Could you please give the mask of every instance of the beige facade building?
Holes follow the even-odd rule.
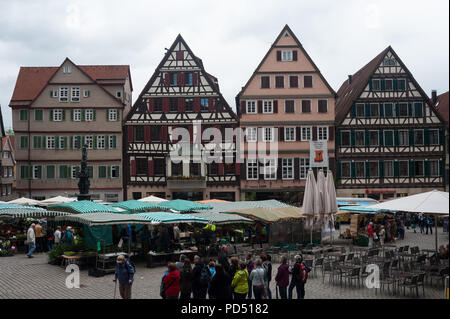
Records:
[[[17,198],[21,196],[38,199],[43,199],[59,195],[73,197],[78,193],[78,182],[77,173],[80,167],[82,145],[86,145],[88,150],[88,167],[90,171],[90,191],[92,198],[110,201],[119,201],[123,198],[122,177],[122,121],[131,108],[132,94],[132,85],[129,65],[107,65],[87,66],[75,64],[67,57],[60,67],[21,67],[10,104],[12,111],[17,167]]]
[[[1,139],[0,150],[1,157],[0,158],[0,201],[8,201],[13,199],[14,195],[14,188],[15,176],[14,171],[15,165],[14,150],[10,136],[6,135],[4,128],[3,120],[1,110],[0,111]]]

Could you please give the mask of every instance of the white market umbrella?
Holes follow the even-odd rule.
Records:
[[[308,171],[303,201],[303,214],[307,216],[307,225],[311,227],[311,242],[312,244],[312,239],[314,219],[317,210],[316,199],[315,201],[316,193],[316,182],[313,171],[311,169]]]
[[[10,204],[22,205],[27,206],[34,206],[39,205],[40,202],[36,200],[23,197],[7,202]]]
[[[58,196],[50,198],[40,201],[38,205],[42,206],[46,206],[56,204],[68,203],[70,202],[77,201],[77,198],[70,198],[61,196]]]
[[[151,195],[147,197],[139,199],[138,201],[141,201],[155,204],[168,201],[168,200]]]
[[[338,212],[338,207],[337,202],[336,191],[333,176],[331,171],[330,170],[327,172],[326,183],[326,189],[327,195],[326,197],[327,199],[325,203],[326,222],[327,222],[332,225],[330,227],[330,231],[331,241],[332,239],[332,235],[334,224],[334,214]]]
[[[395,211],[400,211],[404,212],[429,214],[439,216],[449,216],[449,193],[436,190],[432,191],[418,194],[400,198],[377,204],[368,206],[368,208],[381,209],[387,209]],[[436,245],[436,251],[438,251],[437,228],[437,217],[435,223]]]
[[[327,198],[326,189],[326,181],[324,173],[322,169],[321,168],[318,172],[317,176],[316,193],[316,198],[317,200],[315,202],[317,206],[316,214],[318,214],[319,219],[320,223],[323,223],[326,211],[325,210]]]

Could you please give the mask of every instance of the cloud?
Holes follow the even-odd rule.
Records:
[[[280,0],[275,2],[267,0],[191,1],[180,0],[164,1],[135,0],[131,1],[110,0],[30,1],[0,1],[0,99],[6,127],[11,127],[11,112],[8,106],[20,66],[59,66],[67,55],[77,64],[130,64],[134,90],[134,100],[138,96],[162,58],[165,51],[180,33],[197,56],[203,59],[206,70],[218,78],[221,90],[228,103],[234,108],[236,95],[245,84],[285,24],[289,25],[330,84],[336,91],[349,74],[353,74],[390,44],[395,49],[425,91],[430,94],[431,89],[437,89],[439,94],[448,90],[449,21],[447,0],[424,1],[390,0],[364,1],[356,0],[334,1],[318,0],[314,1]]]

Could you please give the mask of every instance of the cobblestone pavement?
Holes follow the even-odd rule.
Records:
[[[114,294],[113,274],[97,278],[88,276],[88,270],[82,270],[80,276],[81,288],[67,289],[65,283],[67,274],[63,268],[47,264],[47,254],[41,254],[35,254],[35,258],[30,259],[23,255],[17,255],[13,257],[6,257],[0,258],[0,299],[25,298],[50,299],[71,299],[75,298],[88,299],[102,299],[113,298]],[[328,279],[322,284],[322,276],[320,272],[317,277],[310,277],[306,286],[306,299],[314,298],[329,299],[361,299],[384,298],[409,298],[407,289],[407,296],[392,296],[386,293],[376,295],[373,289],[353,287],[342,287],[328,284]],[[159,299],[159,285],[165,267],[146,268],[144,263],[138,263],[133,290],[133,298],[152,298]],[[397,245],[418,245],[421,249],[434,248],[435,235],[423,235],[407,230],[405,241],[397,241]],[[445,298],[443,287],[426,287],[425,298],[441,299]],[[448,233],[444,234],[440,228],[439,233],[439,244],[448,244],[449,240]],[[275,298],[275,285],[272,280],[271,287],[272,293]],[[273,265],[274,276],[278,265]]]

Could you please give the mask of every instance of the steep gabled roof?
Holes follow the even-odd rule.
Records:
[[[236,101],[245,90],[246,90],[248,86],[256,75],[256,74],[268,57],[271,51],[275,48],[276,44],[285,33],[287,32],[291,35],[298,46],[308,60],[319,75],[322,80],[332,94],[336,94],[332,87],[329,84],[323,76],[318,68],[309,55],[303,47],[301,43],[293,32],[287,24],[286,24],[269,49],[253,73],[245,85],[241,90],[236,97]],[[239,106],[237,106],[237,110],[239,110]]]
[[[371,76],[375,71],[380,64],[386,54],[392,49],[391,46],[389,46],[379,54],[362,68],[354,74],[353,73],[351,83],[347,80],[343,82],[337,93],[338,97],[336,104],[336,110],[335,108],[337,122],[341,122],[346,115],[349,111],[354,100],[358,98],[366,86]]]
[[[0,106],[0,129],[1,137],[7,136],[6,135],[4,127],[3,118],[2,114],[1,105]]]
[[[440,115],[445,122],[445,123],[448,128],[449,124],[449,91],[446,91],[448,92],[442,94],[437,97],[437,101],[435,105],[434,106],[436,110]]]

